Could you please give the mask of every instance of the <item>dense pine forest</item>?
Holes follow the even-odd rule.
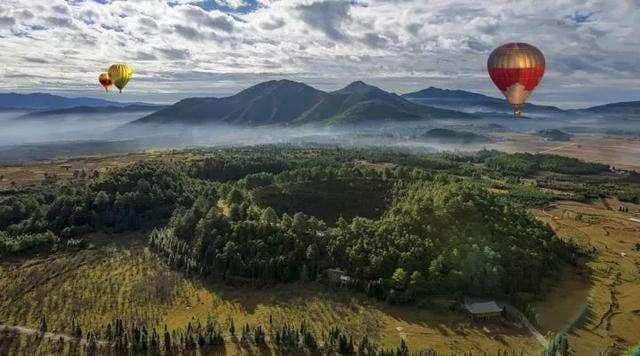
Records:
[[[537,295],[544,280],[555,276],[561,267],[591,253],[568,240],[558,238],[551,228],[533,217],[526,209],[559,200],[589,201],[612,195],[629,202],[640,201],[640,174],[554,155],[510,154],[487,150],[472,154],[416,154],[388,149],[303,148],[284,146],[265,146],[194,152],[190,160],[152,160],[69,180],[48,179],[40,185],[3,191],[0,200],[0,257],[17,259],[35,254],[45,255],[57,251],[89,248],[95,232],[110,234],[142,230],[148,238],[147,244],[171,266],[196,278],[256,288],[299,281],[333,282],[324,271],[339,269],[349,276],[348,288],[391,304],[410,303],[420,296],[439,295],[509,298],[517,303],[521,295]],[[135,341],[117,338],[127,334],[120,320],[101,334],[128,346],[134,341],[137,348],[162,348],[160,331],[151,326],[136,331]],[[197,344],[217,345],[228,332],[210,324],[188,332],[190,339],[163,347],[195,348]],[[307,335],[304,326],[277,326],[282,330],[268,332],[276,344],[296,335],[295,344],[312,349],[321,335]],[[366,341],[352,340],[339,331],[328,337],[341,353],[369,347]],[[263,326],[238,326],[239,333],[259,344],[264,337]],[[393,354],[405,354],[406,345],[401,345]]]

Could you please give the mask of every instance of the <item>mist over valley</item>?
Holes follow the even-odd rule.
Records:
[[[563,110],[557,107],[526,104],[524,118],[515,120],[504,100],[461,90],[445,90],[432,87],[413,93],[397,95],[359,81],[333,92],[320,91],[305,84],[286,80],[279,80],[261,83],[230,97],[185,99],[173,105],[163,105],[139,103],[119,103],[102,100],[48,96],[0,95],[3,108],[0,112],[0,163],[50,159],[72,153],[82,155],[131,152],[147,149],[177,149],[199,147],[223,147],[268,144],[316,145],[354,147],[393,147],[418,152],[455,151],[476,151],[484,148],[517,150],[518,143],[512,135],[531,135],[528,140],[540,139],[541,150],[547,149],[549,138],[539,133],[555,129],[563,135],[612,135],[630,139],[640,136],[640,102],[621,103],[576,110]],[[450,132],[435,131],[435,135],[427,133],[435,129],[444,129]]]

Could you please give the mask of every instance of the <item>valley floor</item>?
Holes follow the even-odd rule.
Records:
[[[577,158],[586,161],[607,164],[617,168],[640,171],[640,140],[621,136],[589,135],[576,135],[568,142],[550,141],[536,135],[520,133],[501,133],[491,135],[499,140],[497,142],[485,145],[489,149],[495,149],[506,152],[523,152],[553,154]]]

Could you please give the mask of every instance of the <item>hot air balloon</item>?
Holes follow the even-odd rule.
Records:
[[[109,77],[108,73],[105,72],[100,74],[98,79],[99,79],[100,84],[104,87],[107,92],[109,91],[109,88],[112,84],[112,82]]]
[[[521,116],[524,103],[543,77],[545,70],[545,60],[544,56],[540,50],[533,46],[525,43],[507,43],[495,49],[489,57],[487,65],[489,74],[494,83],[504,95],[513,108],[514,116],[517,118]]]
[[[112,82],[112,83],[119,89],[120,93],[130,80],[132,76],[133,72],[132,68],[126,64],[114,64],[108,69],[108,74]]]

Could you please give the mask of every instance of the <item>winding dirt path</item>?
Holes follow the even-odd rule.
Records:
[[[518,318],[540,344],[546,349],[549,345],[547,340],[529,321],[525,315],[512,305],[507,303],[503,303],[503,308],[504,306],[506,312]]]

